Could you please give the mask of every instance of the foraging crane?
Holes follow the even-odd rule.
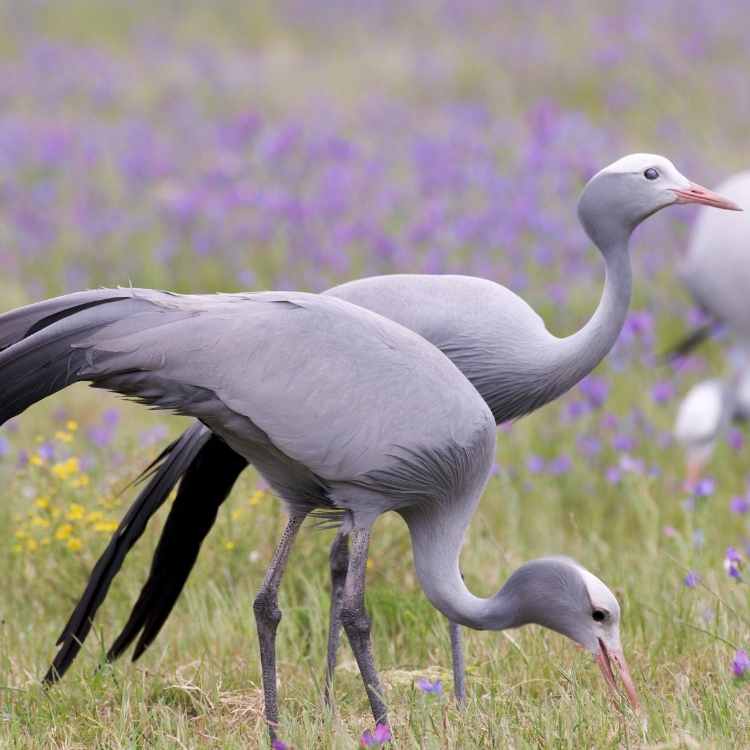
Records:
[[[453,622],[483,630],[501,630],[536,622],[568,637],[594,654],[607,684],[616,689],[614,669],[619,673],[631,704],[637,707],[637,697],[622,651],[619,630],[620,610],[614,595],[599,579],[568,558],[544,558],[522,565],[493,597],[483,599],[468,592],[458,568],[465,534],[491,472],[495,455],[496,423],[486,403],[452,362],[421,336],[372,312],[335,298],[295,292],[222,295],[178,295],[143,289],[106,289],[67,295],[0,315],[0,424],[66,386],[81,381],[134,398],[150,406],[196,417],[263,475],[287,506],[289,518],[254,606],[260,647],[266,718],[273,742],[278,723],[275,633],[281,616],[276,598],[290,550],[306,516],[315,515],[337,522],[351,540],[351,552],[343,589],[340,616],[361,673],[375,721],[387,724],[387,712],[370,645],[370,622],[364,606],[365,576],[371,525],[383,513],[394,510],[405,520],[410,533],[417,577],[428,599]],[[81,623],[71,622],[62,635],[64,653]],[[169,554],[180,557],[179,544]],[[58,676],[53,666],[48,681]]]
[[[737,208],[734,204],[689,181],[665,157],[637,154],[622,158],[590,179],[579,202],[579,216],[587,233],[603,254],[606,268],[605,288],[599,306],[590,321],[578,333],[560,340],[549,333],[540,317],[522,300],[501,285],[472,277],[401,275],[366,279],[337,287],[327,293],[378,311],[416,331],[447,354],[478,389],[499,423],[530,412],[569,389],[594,368],[612,346],[622,326],[630,300],[630,270],[628,243],[631,232],[641,221],[662,208],[677,203],[701,203],[727,209]],[[127,624],[109,652],[110,659],[119,655],[140,634],[134,659],[153,641],[180,593],[218,509],[247,461],[207,427],[196,423],[157,459],[154,476],[131,508],[93,572],[88,585],[61,638],[62,646],[50,673],[58,677],[68,668],[90,628],[90,623],[131,545],[137,541],[146,523],[181,478],[180,489],[162,535],[147,582]],[[331,678],[338,635],[338,610],[347,569],[346,540],[344,531],[338,535],[331,554],[333,589],[327,677]],[[463,694],[463,663],[457,627],[451,629],[457,696]],[[180,555],[172,552],[179,545]]]

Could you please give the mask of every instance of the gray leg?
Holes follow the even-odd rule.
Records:
[[[387,708],[382,698],[382,687],[373,661],[370,639],[371,622],[367,615],[364,604],[364,595],[369,538],[369,529],[356,529],[351,532],[351,546],[349,567],[345,583],[342,601],[341,620],[357,662],[367,693],[376,724],[387,724]]]
[[[288,560],[288,556],[297,533],[304,520],[305,515],[291,515],[283,532],[262,586],[255,599],[253,604],[259,641],[265,705],[265,714],[271,740],[275,739],[275,731],[278,725],[278,713],[275,644],[276,630],[282,615],[277,605],[278,589]]]
[[[332,685],[336,664],[341,625],[341,610],[344,586],[346,580],[349,562],[348,535],[339,531],[334,540],[330,552],[331,598],[326,670],[324,700],[329,709],[333,704]]]
[[[460,625],[449,621],[451,647],[454,682],[454,690],[456,702],[459,707],[464,707],[466,699],[465,690],[465,664]]]

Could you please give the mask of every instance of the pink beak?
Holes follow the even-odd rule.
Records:
[[[695,203],[728,210],[739,211],[744,210],[735,203],[712,191],[704,187],[694,183],[690,183],[686,189],[672,189],[677,196],[676,203]]]
[[[624,656],[621,651],[609,651],[603,641],[599,638],[599,651],[595,657],[597,663],[601,671],[605,681],[616,696],[620,694],[615,676],[612,668],[613,662],[617,669],[625,690],[628,701],[634,711],[638,711],[640,706],[635,687],[633,682],[626,662]]]

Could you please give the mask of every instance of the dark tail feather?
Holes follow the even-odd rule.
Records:
[[[164,502],[174,487],[211,436],[211,432],[199,422],[192,426],[172,445],[171,450],[163,452],[160,457],[161,463],[146,470],[146,474],[151,470],[153,475],[123,519],[107,547],[95,566],[83,595],[56,643],[61,647],[43,680],[48,684],[54,682],[63,676],[75,658],[91,627],[94,615],[105,597],[112,580],[119,570],[129,550],[141,536],[149,519]]]
[[[234,451],[221,439],[212,435],[197,454],[182,478],[177,496],[171,509],[154,556],[149,576],[134,607],[127,623],[107,654],[108,660],[113,660],[122,654],[140,633],[140,637],[133,654],[134,662],[154,640],[165,622],[185,584],[196,560],[202,543],[215,521],[219,508],[228,496],[238,476],[248,465],[246,460]]]
[[[664,364],[668,364],[679,358],[688,354],[713,335],[717,327],[717,323],[714,320],[689,333],[669,349],[660,355],[659,360]]]

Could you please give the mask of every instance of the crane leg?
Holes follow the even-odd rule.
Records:
[[[371,629],[371,622],[365,609],[364,596],[369,539],[370,533],[369,529],[356,528],[351,533],[351,545],[349,565],[342,598],[341,621],[356,659],[368,696],[373,716],[376,724],[387,724],[387,708],[383,700],[381,683],[373,660],[370,635]]]
[[[343,594],[349,563],[349,549],[348,534],[339,531],[335,538],[330,551],[331,599],[325,682],[325,690],[324,695],[325,705],[330,708],[333,704],[333,681],[336,664],[341,626],[341,610]]]
[[[296,536],[305,518],[305,514],[293,514],[289,518],[266,574],[264,581],[254,601],[253,605],[259,641],[266,716],[271,742],[276,738],[276,729],[278,725],[278,712],[275,644],[277,627],[283,615],[278,607],[278,589],[288,560],[288,556]]]
[[[454,692],[457,705],[462,709],[465,705],[466,698],[465,689],[465,664],[461,630],[460,625],[449,621],[452,662],[454,681]]]

